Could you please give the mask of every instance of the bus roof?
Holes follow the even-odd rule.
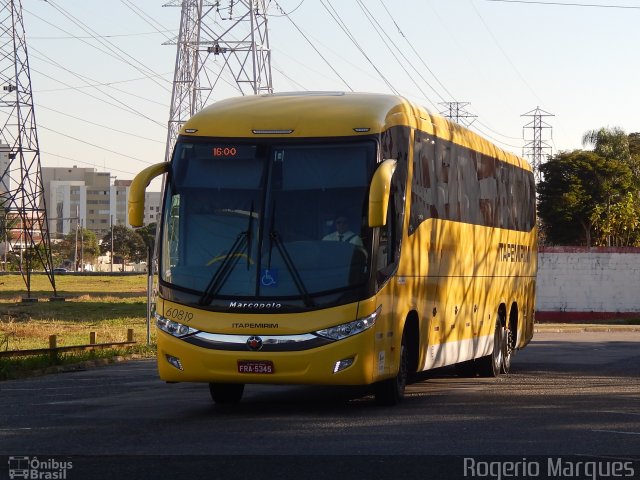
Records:
[[[196,114],[184,124],[180,132],[182,136],[201,136],[225,138],[247,138],[264,137],[287,138],[332,137],[368,135],[382,132],[393,126],[408,126],[529,170],[529,163],[513,154],[504,151],[473,132],[399,96],[385,94],[338,92],[292,92],[230,98],[216,102]]]

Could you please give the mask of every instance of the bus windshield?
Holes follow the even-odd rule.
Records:
[[[258,143],[254,144],[211,141],[187,141],[183,139],[176,144],[165,202],[160,259],[160,275],[165,284],[197,295],[200,305],[210,305],[214,299],[297,299],[312,307],[318,295],[362,287],[369,277],[371,254],[371,232],[367,224],[367,213],[369,182],[376,163],[376,143],[371,141],[307,144]]]

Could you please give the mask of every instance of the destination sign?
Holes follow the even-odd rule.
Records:
[[[256,154],[256,145],[214,145],[211,149],[212,156],[215,158],[224,158],[228,159],[235,158],[255,158]]]

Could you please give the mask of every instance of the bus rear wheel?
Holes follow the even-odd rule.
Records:
[[[504,329],[503,351],[501,369],[501,373],[507,374],[510,372],[513,354],[514,352],[514,333],[512,329]]]
[[[479,375],[483,377],[498,377],[503,366],[503,360],[505,348],[506,334],[505,329],[499,316],[497,316],[495,326],[493,340],[493,346],[491,354],[480,358],[476,361]]]
[[[404,334],[401,345],[399,366],[397,375],[393,378],[380,382],[375,385],[375,397],[376,401],[379,405],[392,406],[401,402],[404,396],[406,386],[409,372],[409,357]]]
[[[244,390],[245,384],[232,384],[214,383],[210,383],[209,388],[212,399],[216,404],[224,404],[237,403],[241,400]]]

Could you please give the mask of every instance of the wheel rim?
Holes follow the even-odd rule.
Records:
[[[503,334],[504,328],[501,326],[499,318],[496,322],[496,325],[494,337],[494,351],[493,353],[494,369],[498,374],[502,367],[503,360],[504,342],[503,344],[505,335]]]
[[[513,351],[513,333],[511,329],[506,329],[504,337],[504,347],[503,354],[502,369],[503,373],[509,373],[510,368],[512,359]]]

